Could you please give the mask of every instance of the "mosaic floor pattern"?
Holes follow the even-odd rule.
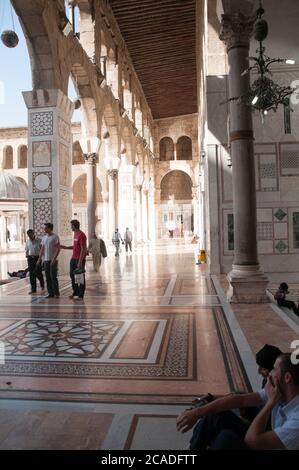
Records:
[[[60,299],[47,299],[39,291],[36,296],[29,296],[28,278],[0,286],[0,339],[5,347],[5,363],[0,365],[0,424],[3,418],[3,431],[0,435],[0,448],[61,448],[61,443],[47,435],[47,426],[59,432],[52,417],[53,412],[67,435],[72,418],[86,439],[81,446],[73,435],[66,439],[64,448],[139,448],[156,445],[154,426],[161,427],[160,437],[167,428],[174,436],[168,443],[164,440],[161,444],[186,449],[186,437],[178,437],[174,424],[176,415],[189,404],[194,397],[207,392],[220,395],[235,391],[246,391],[252,388],[242,357],[242,349],[235,339],[227,312],[228,306],[224,303],[212,277],[205,273],[204,267],[195,265],[192,247],[173,243],[173,246],[138,249],[132,256],[115,259],[111,255],[102,266],[100,275],[92,272],[91,263],[87,263],[87,287],[84,302],[77,303],[67,297],[72,292],[68,275],[60,277],[61,295]],[[95,432],[89,412],[97,414],[94,423],[103,422],[105,414],[109,417],[107,425],[98,439],[88,440],[88,432]],[[17,408],[19,429],[10,422]],[[26,418],[38,424],[26,427]],[[38,426],[43,432],[38,437]]]

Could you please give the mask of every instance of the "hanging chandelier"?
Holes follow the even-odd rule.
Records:
[[[284,87],[276,83],[270,78],[272,74],[270,70],[270,66],[275,63],[295,64],[295,61],[291,59],[272,59],[265,54],[265,48],[262,43],[268,35],[268,22],[262,18],[265,12],[262,6],[262,1],[260,5],[256,12],[257,18],[254,27],[254,38],[259,42],[259,46],[257,50],[257,56],[248,58],[255,63],[241,73],[241,77],[252,71],[258,73],[258,78],[252,83],[248,92],[238,97],[231,98],[227,101],[237,101],[245,105],[250,106],[261,113],[262,117],[268,114],[270,110],[276,111],[280,104],[290,109],[289,102],[289,97],[295,90],[289,86]]]
[[[14,23],[13,12],[11,2],[9,2],[10,4],[10,8],[12,24],[12,29],[4,30],[1,34],[1,40],[4,45],[9,48],[13,48],[17,46],[19,42],[19,39],[17,34],[15,31],[15,27]],[[4,13],[5,5],[6,4],[2,3],[3,12],[1,14],[3,19]],[[0,26],[0,30],[2,29]]]

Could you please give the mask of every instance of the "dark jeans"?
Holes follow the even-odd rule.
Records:
[[[295,303],[292,301],[287,300],[283,299],[279,299],[277,302],[278,305],[280,306],[284,306],[294,311],[294,312],[298,317],[299,315],[299,311]]]
[[[245,449],[244,439],[248,428],[248,425],[243,422],[240,418],[231,411],[226,411],[221,413],[211,414],[199,420],[194,429],[192,437],[190,441],[190,450],[204,450],[208,448],[215,449]]]
[[[131,241],[127,241],[126,240],[125,245],[126,252],[128,252],[128,247],[132,253],[132,243]]]
[[[47,286],[48,294],[52,296],[56,295],[59,296],[59,288],[57,276],[58,274],[58,261],[57,261],[52,265],[51,266],[51,261],[45,261],[44,263]]]
[[[38,259],[38,256],[28,256],[27,258],[29,273],[31,288],[32,292],[36,292],[36,287],[37,287],[36,283],[36,279],[38,279],[40,283],[41,288],[44,288],[44,284],[45,285],[43,276],[42,272],[42,268],[40,264],[38,265],[36,264]]]
[[[78,265],[78,260],[72,258],[70,261],[70,275],[72,283],[73,295],[73,296],[77,296],[81,298],[85,297],[84,296],[86,286],[85,275],[84,273],[83,275],[84,279],[84,283],[83,285],[81,284],[79,285],[75,283],[75,276],[74,272],[76,269]],[[82,263],[82,266],[84,269],[85,265],[85,259]]]

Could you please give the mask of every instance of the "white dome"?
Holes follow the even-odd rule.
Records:
[[[28,190],[25,184],[14,176],[6,172],[0,171],[0,199],[21,199],[28,200]]]

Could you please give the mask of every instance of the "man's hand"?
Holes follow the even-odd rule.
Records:
[[[282,397],[279,385],[277,378],[274,378],[269,375],[267,381],[265,388],[265,391],[268,399],[268,403],[273,405],[277,403],[281,400]]]
[[[199,418],[199,408],[194,408],[196,409],[185,411],[179,415],[176,421],[176,424],[177,430],[183,433],[187,432],[189,430],[195,425]]]

